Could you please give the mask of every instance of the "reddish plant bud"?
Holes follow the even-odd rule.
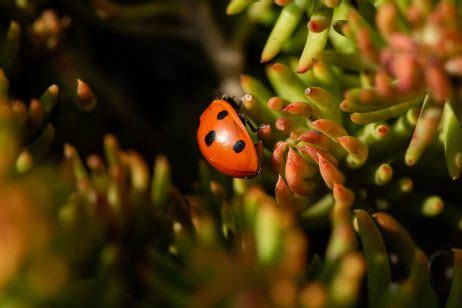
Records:
[[[327,136],[316,130],[310,130],[303,132],[298,138],[299,141],[302,141],[322,147],[325,145],[327,145],[328,141],[329,141]]]
[[[383,97],[388,97],[392,95],[393,94],[393,90],[391,86],[391,79],[385,72],[381,72],[379,71],[375,76],[375,87],[378,94]]]
[[[283,109],[284,111],[294,115],[300,116],[311,117],[313,114],[313,110],[307,103],[299,102],[295,102],[288,105],[284,108]]]
[[[366,29],[361,29],[357,32],[356,37],[356,38],[358,45],[358,46],[361,51],[367,59],[373,62],[377,62],[379,58],[375,48],[372,42],[371,36],[370,32]]]
[[[21,125],[25,122],[27,115],[27,109],[24,103],[20,101],[12,101],[11,104],[11,109],[16,121],[19,125]]]
[[[353,205],[355,200],[355,193],[344,186],[343,185],[334,183],[333,191],[333,195],[336,203],[344,205],[349,207]]]
[[[425,78],[430,88],[431,88],[432,96],[437,103],[444,103],[445,100],[449,99],[452,95],[453,90],[450,81],[444,72],[444,71],[437,63],[432,63],[425,68]]]
[[[105,167],[103,159],[99,156],[95,154],[91,154],[93,155],[88,156],[87,161],[87,165],[92,172],[93,174],[100,175],[104,175],[106,171],[106,167]]]
[[[376,127],[376,131],[377,137],[381,138],[379,139],[384,139],[390,132],[390,126],[386,124],[381,124]]]
[[[281,175],[279,175],[278,180],[275,187],[275,195],[277,203],[282,207],[293,209],[296,208],[296,200],[289,188],[287,184],[284,180]]]
[[[334,121],[325,119],[320,119],[311,123],[312,127],[319,131],[320,131],[329,137],[333,139],[335,139],[342,136],[347,135],[347,133],[345,129],[339,124]]]
[[[376,23],[380,32],[383,36],[387,37],[396,31],[396,24],[397,10],[396,6],[392,3],[383,3],[377,11],[376,18]]]
[[[285,134],[289,134],[291,130],[293,127],[293,121],[287,118],[278,118],[277,120],[276,118],[275,125],[276,129],[280,131]]]
[[[452,25],[457,26],[458,24],[458,17],[457,8],[453,3],[445,2],[439,2],[437,5],[436,11],[434,15],[438,20],[438,22]]]
[[[93,92],[87,83],[86,83],[80,79],[77,79],[77,90],[76,90],[78,102],[78,106],[82,109],[86,111],[89,111],[93,109],[96,105],[97,104],[97,100]]]
[[[332,19],[332,15],[331,10],[317,10],[311,17],[310,22],[309,20],[308,27],[309,31],[318,33],[323,31],[330,26],[330,24]]]
[[[270,109],[278,111],[283,109],[283,108],[289,104],[289,102],[279,97],[272,97],[268,100],[267,104]]]
[[[316,187],[316,183],[312,181],[308,180],[316,174],[316,169],[301,157],[296,151],[289,147],[288,157],[287,158],[285,170],[285,175],[287,183],[292,192],[298,195],[306,196],[310,194]]]
[[[31,132],[35,132],[40,126],[42,122],[44,113],[42,106],[38,100],[34,99],[32,99],[30,103],[30,104],[27,117],[27,122],[28,126],[31,131]]]
[[[408,148],[405,157],[406,164],[410,166],[414,165],[418,160],[427,146],[431,143],[436,133],[442,116],[443,108],[442,108],[432,101],[431,102],[425,103],[422,111],[417,123]]]
[[[409,6],[409,7],[406,11],[406,18],[410,24],[414,25],[414,26],[419,24],[423,21],[425,17],[423,13],[418,7],[416,4],[413,4]]]
[[[386,72],[390,72],[391,71],[390,66],[394,56],[394,52],[389,48],[388,49],[384,49],[380,52],[379,59],[383,67]]]
[[[131,186],[138,192],[146,192],[149,185],[150,177],[149,170],[149,166],[140,154],[133,151],[127,153],[128,166],[130,171]],[[211,187],[213,183],[217,183],[215,182],[211,182]]]
[[[274,0],[275,4],[276,4],[280,6],[284,6],[289,4],[293,2],[293,0]]]
[[[359,94],[359,101],[365,104],[369,104],[373,103],[377,100],[377,96],[374,90],[375,89],[362,89]]]
[[[286,142],[280,141],[275,145],[275,147],[272,154],[271,161],[271,165],[273,170],[279,174],[284,175],[285,164],[287,149],[288,146]]]
[[[269,125],[265,125],[261,127],[260,128],[257,133],[257,135],[258,139],[263,140],[269,140],[271,137],[271,126]]]
[[[319,165],[320,173],[326,184],[330,189],[333,189],[334,185],[335,184],[339,184],[343,185],[345,181],[345,176],[333,165],[325,158],[321,155],[318,154]]]
[[[328,25],[324,23],[321,21],[315,20],[313,19],[308,22],[308,27],[309,31],[314,32],[322,32]]]
[[[286,178],[288,186],[292,192],[296,195],[301,196],[308,196],[312,194],[315,190],[317,188],[317,184],[315,181],[303,179],[300,175],[295,172],[297,171],[291,168],[290,169],[286,169]]]
[[[88,178],[88,174],[85,168],[80,159],[79,155],[76,150],[72,145],[66,143],[64,146],[64,155],[67,160],[70,161],[74,176],[78,183],[79,182],[87,182]]]
[[[418,44],[410,37],[404,34],[400,33],[396,33],[391,36],[389,43],[392,50],[399,51],[403,51],[412,53],[416,52],[418,48]]]
[[[379,186],[383,186],[388,184],[392,179],[393,177],[393,171],[392,167],[388,164],[382,164],[375,170],[374,175],[374,183]]]
[[[402,53],[397,56],[394,59],[391,63],[391,70],[393,74],[398,80],[398,88],[403,91],[409,91],[415,88],[416,85],[418,85],[418,81],[419,71],[416,60],[414,55],[410,53]]]
[[[345,112],[352,112],[355,110],[353,109],[352,108],[350,104],[347,100],[342,101],[339,105],[340,109]]]
[[[353,168],[358,168],[364,164],[367,159],[369,150],[366,144],[359,139],[355,137],[349,136],[344,136],[337,139],[341,146],[348,152],[348,157],[347,155],[346,161],[349,166]]]
[[[315,163],[319,165],[319,156],[321,156],[330,163],[335,166],[338,166],[338,162],[334,156],[333,156],[329,153],[323,150],[310,145],[305,145],[298,147],[301,153],[307,155],[312,158]]]
[[[296,152],[293,148],[289,147],[287,159],[286,164],[286,173],[287,171],[288,165],[290,165],[294,167],[294,168],[297,172],[302,178],[307,179],[311,178],[315,173],[316,175],[316,170],[313,165],[310,164]]]

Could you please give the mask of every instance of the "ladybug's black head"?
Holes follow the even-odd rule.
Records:
[[[223,95],[222,95],[221,99],[225,101],[230,104],[233,108],[234,109],[238,112],[240,108],[240,103],[239,103],[233,98],[225,94]]]

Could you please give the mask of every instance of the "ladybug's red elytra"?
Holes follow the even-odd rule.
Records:
[[[200,122],[197,134],[197,141],[201,152],[207,161],[218,170],[223,173],[233,177],[244,178],[249,178],[258,175],[260,168],[260,163],[257,151],[245,127],[246,120],[244,116],[238,113],[239,105],[228,97],[223,96],[223,98],[214,100],[202,114],[200,118]]]

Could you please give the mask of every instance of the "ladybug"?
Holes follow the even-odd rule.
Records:
[[[197,132],[197,141],[201,152],[205,158],[210,164],[221,172],[230,176],[240,178],[249,178],[258,175],[260,171],[260,160],[255,147],[250,136],[245,127],[246,122],[255,133],[259,128],[254,127],[245,117],[242,113],[239,113],[240,104],[224,95],[221,99],[214,100],[202,114],[200,118],[200,123]]]

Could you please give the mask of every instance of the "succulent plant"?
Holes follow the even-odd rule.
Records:
[[[92,110],[98,101],[92,87],[79,78],[79,67],[64,54],[60,42],[71,19],[30,0],[0,3],[0,7],[34,13],[22,23],[11,22],[0,45],[0,108],[0,306],[163,306],[442,307],[459,307],[462,300],[462,249],[448,247],[461,245],[462,213],[460,206],[460,176],[462,171],[461,78],[460,1],[276,0],[232,0],[227,3],[227,15],[242,14],[241,27],[260,24],[255,30],[271,29],[260,59],[266,63],[266,80],[247,74],[241,76],[239,90],[236,77],[244,64],[243,47],[250,42],[248,34],[233,34],[232,52],[211,56],[220,79],[220,87],[236,94],[243,91],[242,109],[254,123],[265,124],[252,138],[261,140],[263,147],[261,176],[248,180],[223,177],[202,161],[198,163],[199,177],[188,194],[184,194],[175,186],[168,159],[161,154],[155,158],[152,169],[139,152],[122,149],[115,135],[107,134],[103,141],[103,155],[91,154],[84,161],[71,141],[64,145],[63,161],[43,160],[56,132],[48,118],[58,100],[58,85],[51,85],[39,99],[32,99],[28,104],[10,97],[7,74],[14,74],[21,29],[26,29],[35,47],[70,62],[56,77],[71,96],[82,110]],[[138,33],[142,21],[158,18],[170,26],[168,17],[183,18],[182,22],[207,32],[203,44],[210,54],[213,41],[224,47],[226,40],[217,33],[209,1],[129,4],[105,0],[94,0],[81,6],[95,11],[102,24]],[[189,15],[202,16],[201,22],[192,22]]]

